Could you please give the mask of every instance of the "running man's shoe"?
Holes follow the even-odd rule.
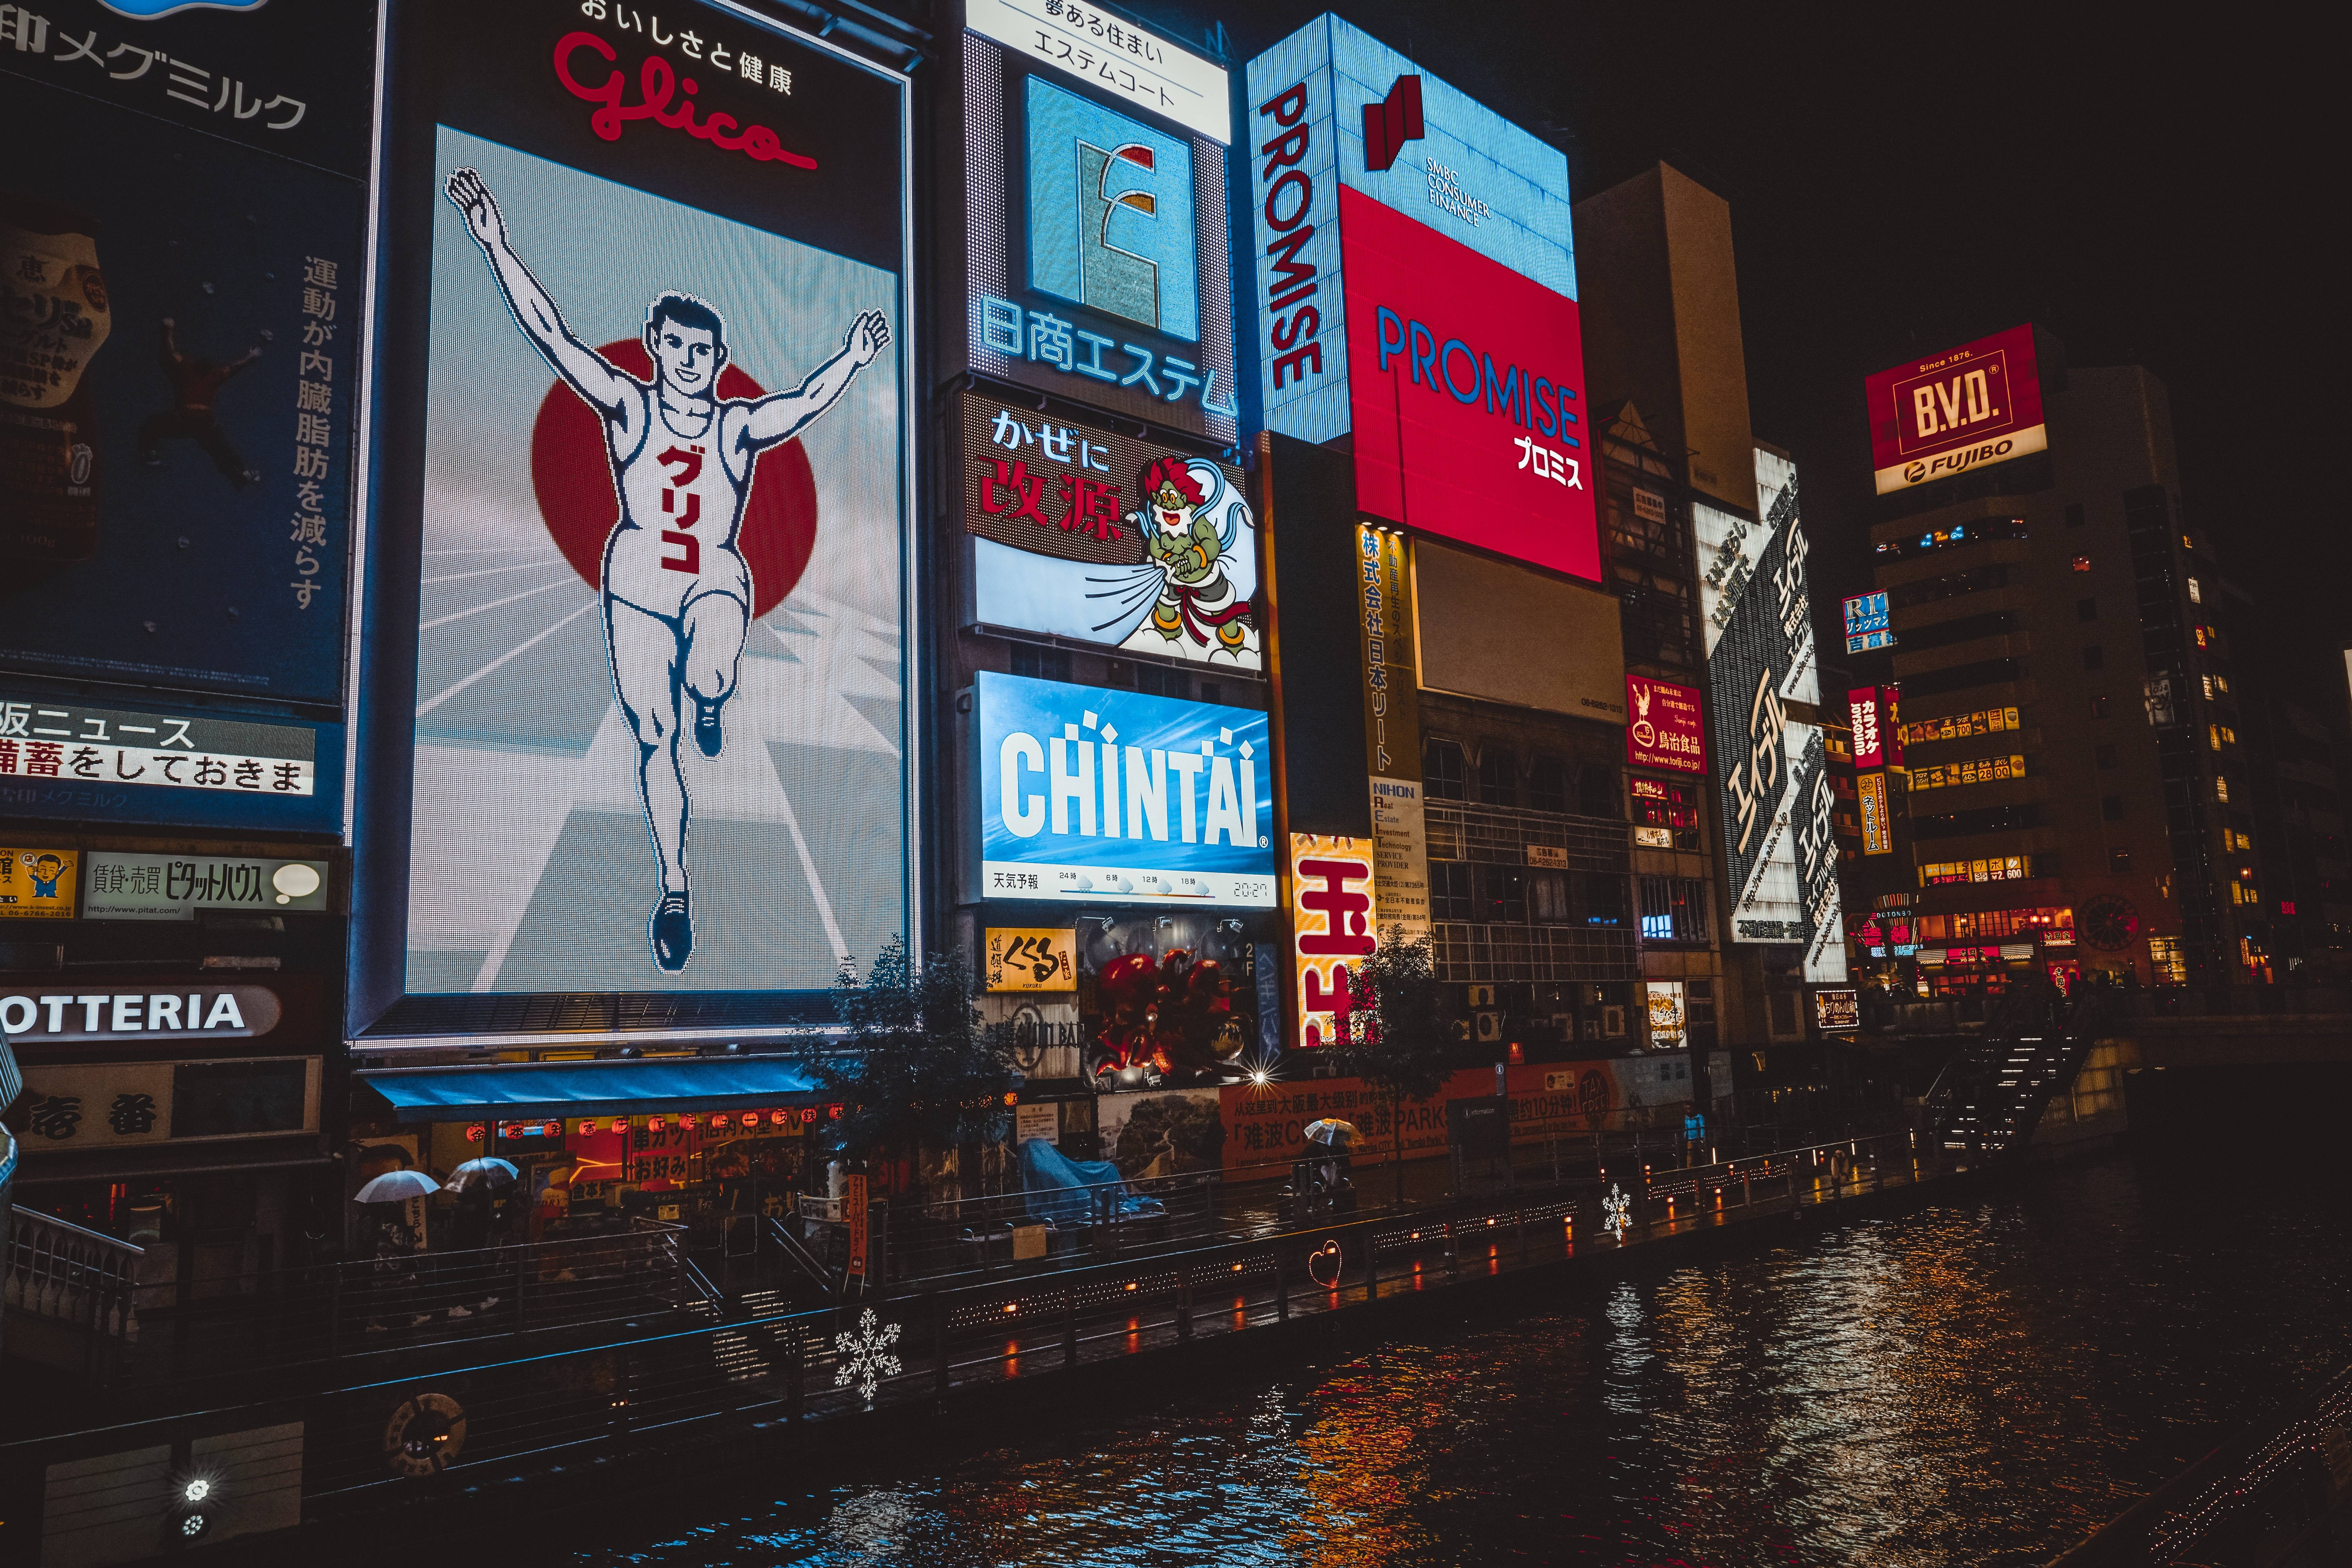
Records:
[[[716,759],[720,756],[724,744],[720,719],[721,701],[705,701],[696,697],[693,732],[698,748],[706,758]]]
[[[683,892],[665,893],[656,906],[649,921],[649,940],[656,966],[666,973],[678,973],[686,967],[693,943],[693,925],[688,910],[688,896]]]

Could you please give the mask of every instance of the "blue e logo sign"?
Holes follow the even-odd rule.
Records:
[[[1192,153],[1189,144],[1030,76],[1027,79],[1026,119],[1031,287],[1141,324],[1188,342],[1198,342],[1200,326]]]

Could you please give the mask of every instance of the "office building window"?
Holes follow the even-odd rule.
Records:
[[[1645,941],[1704,942],[1708,940],[1705,883],[1696,879],[1647,876],[1636,879],[1641,908],[1641,934]]]
[[[1518,804],[1516,756],[1509,747],[1489,742],[1481,748],[1478,769],[1479,800],[1486,805],[1513,808]]]
[[[1467,798],[1465,764],[1462,748],[1452,741],[1430,740],[1424,747],[1424,785],[1430,798],[1461,801]]]
[[[1468,921],[1476,918],[1473,868],[1470,863],[1456,861],[1433,861],[1429,863],[1432,916],[1436,921]]]
[[[1570,810],[1566,766],[1559,757],[1538,752],[1532,760],[1529,777],[1530,806],[1536,810],[1565,814]]]

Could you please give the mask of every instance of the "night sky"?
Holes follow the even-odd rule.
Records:
[[[1329,7],[1568,152],[1577,197],[1604,189],[1663,158],[1726,196],[1733,209],[1754,430],[1800,460],[1822,626],[1832,633],[1837,596],[1867,586],[1871,479],[1861,382],[1869,372],[2030,319],[2056,332],[2075,365],[2144,363],[2169,385],[2189,523],[2206,529],[2229,576],[2254,595],[2283,643],[2278,685],[2342,724],[2346,695],[2336,646],[2352,636],[2344,594],[2352,545],[2326,475],[2341,443],[2327,434],[2346,401],[2328,387],[2345,315],[2322,283],[2323,228],[2342,179],[2317,170],[2324,105],[2338,100],[2318,49],[2248,14],[2183,26],[2179,16],[2064,6],[1859,8],[1669,4],[1257,3],[1220,7],[1187,2],[1138,15],[1225,25],[1243,60]]]

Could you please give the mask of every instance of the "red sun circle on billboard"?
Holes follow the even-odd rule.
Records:
[[[600,591],[603,552],[620,512],[602,419],[561,381],[551,384],[536,416],[530,443],[534,495],[543,521],[567,561],[590,586]],[[797,584],[812,554],[819,511],[812,468],[802,443],[794,438],[759,455],[736,543],[751,572],[754,619],[773,610]],[[655,367],[641,341],[633,338],[606,344],[596,352],[616,369],[650,384]],[[719,374],[715,391],[720,399],[758,398],[766,389],[731,363]]]

